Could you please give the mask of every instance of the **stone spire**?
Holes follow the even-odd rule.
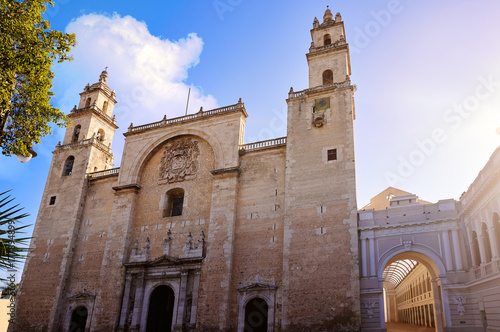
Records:
[[[327,6],[327,10],[326,10],[323,18],[324,22],[323,23],[330,21],[333,21],[333,15],[330,9],[329,10],[329,6]]]
[[[319,19],[318,21],[317,17],[315,17],[313,23],[313,28],[318,28],[319,26]]]

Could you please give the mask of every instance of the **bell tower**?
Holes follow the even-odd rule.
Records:
[[[327,9],[324,15],[322,24],[321,25],[316,17],[313,23],[313,28],[311,31],[312,42],[307,57],[309,68],[309,89],[323,85],[342,82],[346,80],[346,77],[351,75],[348,47],[345,38],[345,33],[344,26],[340,13],[337,13],[334,19],[330,9]]]
[[[27,258],[18,296],[18,306],[23,309],[18,311],[19,322],[36,322],[48,316],[46,330],[51,331],[60,330],[59,326],[65,287],[72,259],[73,252],[82,222],[82,213],[88,186],[87,173],[108,169],[113,166],[113,155],[111,151],[111,144],[116,127],[116,119],[112,116],[113,108],[116,103],[115,94],[107,85],[107,72],[103,70],[98,83],[86,86],[81,94],[79,106],[72,109],[69,115],[73,126],[67,128],[63,142],[59,142],[53,153],[53,157],[37,218],[29,253]],[[42,306],[33,304],[32,297],[36,293],[40,302],[50,304]],[[24,330],[33,330],[31,326]],[[38,278],[41,274],[45,278]]]
[[[79,105],[74,107],[69,114],[72,122],[72,127],[67,128],[63,142],[63,146],[70,144],[77,144],[88,143],[90,139],[97,145],[106,149],[110,149],[115,130],[117,129],[116,120],[112,113],[116,102],[117,104],[115,91],[110,89],[107,84],[108,74],[105,69],[101,74],[98,82],[92,85],[87,84],[80,96]],[[107,169],[113,167],[112,154],[105,158],[92,158],[94,162],[89,164],[88,172]]]
[[[339,330],[344,326],[359,326],[359,279],[354,137],[353,127],[354,115],[354,87],[350,80],[349,46],[346,41],[344,26],[340,12],[334,16],[328,8],[321,23],[315,17],[311,31],[312,43],[306,56],[309,67],[309,88],[296,93],[291,87],[287,101],[288,106],[286,160],[284,234],[283,284],[290,286],[283,291],[283,330],[293,330],[302,327],[312,330],[321,330],[327,326],[332,330]],[[307,326],[311,322],[317,322],[318,326]],[[316,294],[307,299],[303,294]]]

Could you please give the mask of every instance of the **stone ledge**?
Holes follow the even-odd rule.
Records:
[[[219,169],[212,170],[211,173],[213,175],[220,175],[229,173],[233,173],[235,172],[239,174],[241,171],[240,167],[238,166],[234,167],[231,167]]]

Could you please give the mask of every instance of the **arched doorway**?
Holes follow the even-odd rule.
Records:
[[[83,332],[85,331],[88,314],[86,307],[82,306],[78,306],[72,313],[70,326],[68,331],[71,332]]]
[[[148,314],[146,332],[160,332],[171,331],[175,297],[173,290],[165,284],[154,289],[150,297]]]
[[[383,284],[384,292],[384,306],[386,327],[388,332],[401,330],[407,328],[417,329],[422,332],[433,331],[443,331],[444,327],[444,317],[443,312],[440,281],[436,277],[440,274],[436,265],[430,258],[423,254],[412,252],[405,252],[394,256],[385,264],[382,276],[384,280]]]
[[[245,308],[245,317],[244,332],[267,332],[268,320],[268,304],[264,299],[260,298],[254,298],[248,302]]]

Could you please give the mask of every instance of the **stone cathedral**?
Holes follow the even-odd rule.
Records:
[[[97,83],[84,87],[79,104],[70,113],[72,125],[54,151],[52,160],[18,296],[16,321],[9,331],[103,331],[239,331],[244,332],[301,331],[386,331],[395,322],[431,327],[438,331],[487,331],[500,330],[500,149],[495,152],[479,176],[458,201],[450,199],[432,203],[421,200],[414,194],[390,187],[373,198],[369,205],[357,211],[353,122],[355,113],[348,43],[340,13],[334,16],[328,8],[321,22],[314,18],[308,55],[309,88],[299,91],[289,90],[288,99],[287,137],[247,144],[243,141],[247,112],[241,98],[236,104],[185,116],[127,128],[120,168],[114,168],[111,144],[117,126],[113,111],[117,95],[107,84],[108,73],[103,71]]]

